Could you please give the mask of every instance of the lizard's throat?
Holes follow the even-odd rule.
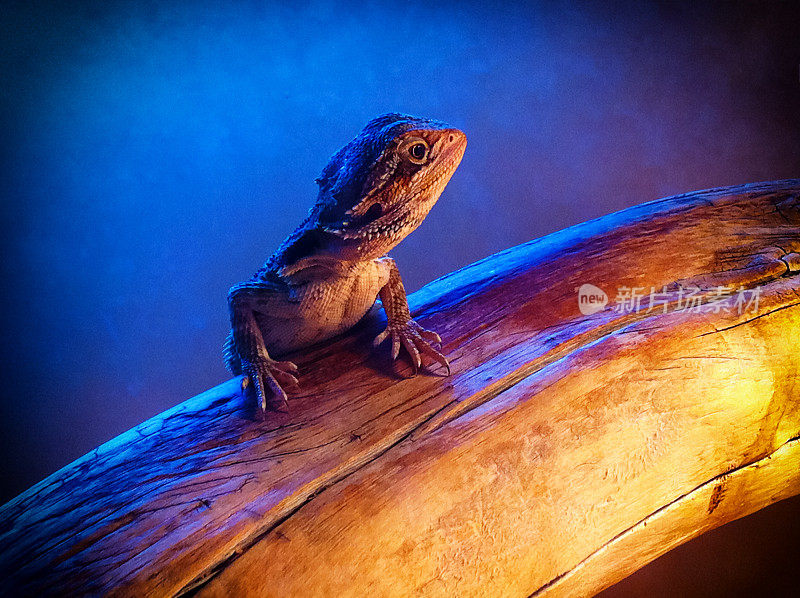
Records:
[[[437,198],[433,197],[425,200],[415,199],[389,210],[371,222],[365,223],[360,226],[331,231],[342,239],[373,242],[381,240],[389,242],[397,243],[419,226],[435,203]]]

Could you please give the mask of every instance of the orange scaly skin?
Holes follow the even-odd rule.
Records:
[[[271,357],[300,349],[342,333],[357,323],[370,309],[379,295],[387,316],[387,328],[375,340],[375,346],[390,338],[394,360],[403,346],[417,371],[425,358],[450,370],[448,361],[433,345],[442,343],[437,333],[425,330],[411,319],[403,285],[396,264],[385,254],[418,227],[433,206],[459,164],[466,147],[466,135],[442,122],[388,113],[369,122],[358,136],[336,153],[317,180],[320,195],[306,218],[251,280],[232,287],[228,297],[232,328],[225,347],[225,363],[233,374],[243,374],[243,387],[250,385],[263,415],[269,402],[288,405],[284,388],[297,387],[296,366],[290,361],[277,361]]]

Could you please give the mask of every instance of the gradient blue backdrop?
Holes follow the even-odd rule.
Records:
[[[107,439],[228,377],[219,356],[227,325],[227,287],[249,276],[302,218],[316,194],[314,179],[331,154],[376,114],[394,110],[447,120],[467,132],[470,143],[461,167],[424,225],[394,252],[409,290],[486,255],[558,229],[647,200],[695,189],[800,175],[799,27],[796,3],[692,4],[542,2],[526,4],[386,2],[368,6],[322,0],[289,4],[188,2],[84,3],[69,8],[27,3],[2,7],[2,165],[4,297],[2,363],[5,371],[0,412],[1,502]]]

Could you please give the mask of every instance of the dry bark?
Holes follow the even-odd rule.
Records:
[[[20,594],[47,593],[139,595],[295,595],[568,596],[596,593],[689,538],[800,491],[800,180],[791,180],[698,192],[641,205],[505,251],[440,279],[412,296],[413,313],[422,324],[441,333],[454,375],[422,375],[408,380],[389,375],[386,361],[369,353],[369,340],[382,326],[377,311],[350,335],[300,356],[302,394],[290,398],[291,413],[273,413],[261,423],[232,380],[185,402],[91,452],[0,508],[0,589]],[[724,285],[752,301],[747,307],[685,309],[685,289],[696,285],[707,292]],[[604,310],[587,316],[579,312],[576,288],[587,282],[606,290],[611,300]],[[639,287],[646,298],[638,312],[613,300],[622,287]],[[651,286],[661,301],[648,311]]]

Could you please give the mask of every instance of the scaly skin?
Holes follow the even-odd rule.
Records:
[[[425,330],[411,318],[405,292],[397,267],[385,254],[418,227],[437,200],[459,164],[466,146],[466,135],[444,123],[397,114],[386,114],[370,121],[357,137],[335,154],[318,179],[319,197],[304,221],[250,280],[232,287],[228,297],[232,328],[225,347],[226,365],[233,374],[243,374],[243,388],[250,385],[263,415],[269,402],[287,407],[285,388],[297,387],[296,366],[290,361],[276,361],[271,355],[280,355],[323,341],[348,330],[367,314],[379,295],[387,316],[387,328],[375,340],[375,346],[390,338],[392,359],[396,359],[402,346],[408,354],[416,371],[423,363],[423,357],[450,370],[448,360],[433,345],[442,343],[437,333]]]

